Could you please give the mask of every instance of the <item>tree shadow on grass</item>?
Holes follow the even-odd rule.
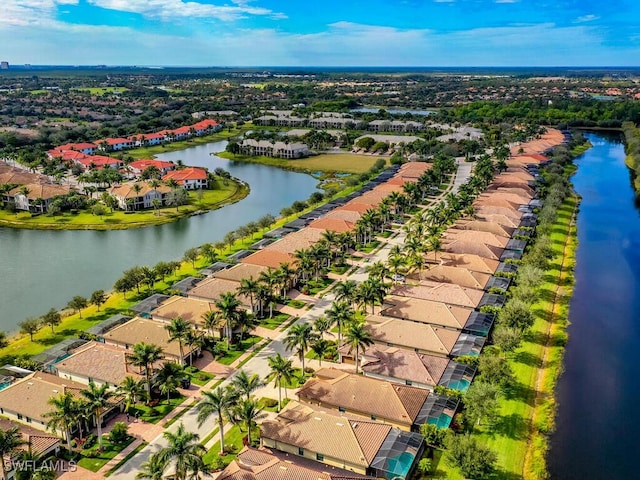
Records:
[[[523,480],[523,476],[512,472],[508,472],[501,469],[497,469],[486,479],[491,480]]]
[[[523,364],[531,367],[540,368],[543,366],[543,360],[538,356],[532,354],[528,352],[521,351],[514,355],[513,359],[515,362]]]
[[[542,332],[537,331],[535,332],[529,332],[525,334],[525,340],[528,342],[534,343],[540,345],[546,345],[547,339],[548,341],[547,335]]]
[[[513,400],[525,402],[527,405],[532,406],[534,405],[536,392],[532,387],[523,384],[519,382],[513,382],[511,385],[505,386],[503,390],[505,398],[509,400]]]
[[[526,438],[528,434],[529,422],[520,415],[515,413],[505,416],[501,416],[493,423],[490,434],[493,435],[499,435],[507,437],[514,440],[521,440]]]

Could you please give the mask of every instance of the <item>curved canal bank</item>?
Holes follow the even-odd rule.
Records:
[[[248,196],[238,202],[210,212],[168,224],[139,229],[107,231],[46,231],[0,228],[0,270],[4,273],[0,277],[0,303],[2,307],[0,330],[14,331],[18,323],[28,316],[39,316],[52,307],[61,308],[75,295],[89,296],[96,289],[110,289],[123,270],[136,265],[152,265],[160,261],[180,258],[187,248],[221,240],[227,232],[267,214],[277,215],[282,208],[289,206],[296,200],[305,200],[316,188],[317,180],[308,175],[260,165],[236,163],[209,154],[211,151],[223,151],[227,142],[221,141],[160,155],[162,159],[184,160],[185,164],[207,167],[211,170],[220,167],[251,186],[251,190]]]
[[[640,307],[640,216],[629,171],[624,162],[625,155],[621,137],[597,133],[587,135],[594,147],[576,160],[577,172],[572,179],[575,190],[582,198],[578,219],[578,246],[576,254],[575,285],[569,313],[569,337],[564,358],[564,370],[557,387],[558,410],[555,433],[551,437],[548,465],[551,478],[565,480],[581,479],[624,480],[637,477],[637,437],[640,432],[640,412],[637,408],[640,386],[636,380],[635,365],[637,346],[640,342],[640,330],[636,317]]]

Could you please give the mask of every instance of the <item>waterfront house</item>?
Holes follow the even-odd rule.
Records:
[[[70,187],[67,185],[62,185],[50,183],[31,183],[14,188],[6,193],[3,198],[4,204],[11,203],[14,205],[16,210],[27,211],[33,213],[45,213],[55,198],[59,196],[63,196],[70,193]]]
[[[173,162],[157,160],[153,159],[149,160],[143,160],[138,160],[131,162],[128,166],[134,174],[139,175],[143,173],[145,169],[151,166],[158,168],[162,175],[166,175],[170,171],[175,170],[176,166]]]
[[[292,456],[285,453],[263,447],[256,449],[245,446],[238,454],[236,458],[218,475],[217,480],[368,480],[374,480],[374,477],[364,476],[322,463],[297,456]]]
[[[107,138],[94,142],[98,145],[97,149],[103,151],[109,152],[114,151],[119,151],[131,148],[135,146],[134,142],[128,138]]]
[[[189,298],[211,302],[219,301],[225,293],[231,292],[240,301],[242,306],[249,310],[251,309],[251,301],[249,297],[244,295],[240,295],[235,292],[240,285],[240,282],[219,278],[212,277],[201,281],[186,293]]]
[[[161,184],[156,187],[151,186],[148,182],[137,182],[135,183],[129,183],[113,187],[108,191],[117,199],[119,208],[123,210],[138,210],[147,209],[155,207],[154,201],[159,201],[158,206],[166,206],[167,196],[171,190],[169,186]]]
[[[401,300],[395,297],[408,297],[436,302],[441,302],[450,306],[455,306],[464,307],[467,309],[474,309],[479,305],[485,292],[481,290],[465,287],[455,284],[442,283],[423,280],[419,285],[395,285],[391,292],[396,301]],[[458,309],[451,308],[451,312],[458,312],[456,316],[460,319],[464,318],[464,314]]]
[[[181,169],[169,171],[162,179],[166,182],[173,180],[175,180],[179,185],[188,190],[200,189],[204,189],[208,188],[208,175],[206,169],[195,167],[189,167]]]
[[[261,426],[261,445],[361,474],[368,474],[378,478],[393,479],[406,479],[410,477],[425,448],[423,437],[419,434],[394,428],[390,425],[375,422],[335,415],[292,401],[272,420],[264,421]]]
[[[155,320],[168,323],[173,319],[179,317],[197,327],[202,328],[204,321],[202,317],[205,313],[218,310],[214,302],[179,296],[172,296],[164,301],[155,309],[151,313],[152,318]]]
[[[435,265],[424,271],[420,276],[420,280],[443,283],[455,284],[463,287],[475,289],[484,290],[492,275],[486,273],[476,272],[463,267],[455,267],[443,265]]]
[[[315,372],[315,377],[309,380],[296,392],[299,402],[321,408],[331,410],[351,416],[363,417],[367,420],[388,424],[405,431],[417,431],[420,425],[428,422],[430,418],[440,416],[442,412],[432,410],[433,405],[426,401],[432,393],[428,390],[344,372],[340,370],[324,368]]]
[[[384,301],[380,315],[384,317],[391,317],[410,321],[435,325],[456,330],[460,330],[464,328],[472,313],[471,309],[446,304],[440,301],[429,300],[407,296],[392,295],[388,295]]]

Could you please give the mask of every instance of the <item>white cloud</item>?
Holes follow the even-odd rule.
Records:
[[[575,23],[582,23],[591,22],[599,19],[600,17],[596,15],[592,14],[588,14],[588,15],[579,16],[575,21]]]
[[[102,8],[124,12],[137,13],[148,17],[169,20],[175,18],[213,18],[224,21],[230,21],[250,15],[268,16],[282,18],[281,14],[265,8],[251,6],[249,0],[235,0],[233,5],[216,5],[200,3],[194,1],[172,0],[87,0],[92,4]]]
[[[0,12],[0,26],[5,25],[25,26],[30,25],[41,25],[46,23],[52,18],[56,8],[60,5],[74,5],[78,4],[78,0],[2,0],[2,9]]]

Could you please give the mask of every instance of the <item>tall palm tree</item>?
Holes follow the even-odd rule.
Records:
[[[346,341],[349,346],[349,354],[355,350],[355,359],[356,373],[358,373],[359,357],[360,350],[364,355],[366,348],[374,343],[370,331],[366,330],[364,322],[351,322],[347,327],[345,334]]]
[[[244,295],[248,297],[250,301],[251,307],[251,311],[254,312],[254,308],[259,282],[251,277],[242,279],[236,291],[238,295]]]
[[[314,331],[318,334],[320,338],[324,338],[324,334],[327,333],[332,336],[334,335],[329,332],[333,323],[331,320],[324,316],[319,316],[321,317],[316,318],[313,323],[313,327]]]
[[[282,290],[281,295],[286,295],[287,291],[293,288],[296,275],[295,269],[291,267],[291,265],[287,263],[281,263],[278,270],[279,272],[279,277],[283,280],[282,286]]]
[[[176,392],[178,388],[181,384],[188,376],[182,365],[174,362],[165,362],[162,367],[157,371],[155,385],[159,388],[160,392],[167,395],[167,404],[169,404],[171,394]]]
[[[116,391],[118,395],[122,395],[125,400],[125,411],[129,411],[130,407],[138,402],[145,394],[145,387],[144,380],[136,380],[133,376],[127,375],[118,386]]]
[[[393,273],[394,283],[396,282],[395,279],[399,274],[400,268],[406,265],[406,258],[401,255],[390,255],[387,261],[390,271]]]
[[[92,413],[96,423],[97,433],[100,451],[103,447],[102,426],[102,416],[110,403],[109,401],[113,394],[113,392],[109,390],[109,386],[105,383],[98,387],[94,382],[90,382],[88,387],[89,388],[80,392],[86,400],[88,405],[87,406]]]
[[[377,279],[384,280],[390,273],[389,269],[385,263],[381,261],[377,261],[369,265],[365,268],[365,272],[367,272],[370,277],[379,278]]]
[[[354,304],[356,297],[357,286],[358,286],[357,282],[353,280],[346,280],[337,283],[333,290],[336,300],[340,301],[344,301],[352,306]]]
[[[326,355],[329,351],[331,346],[330,342],[323,338],[319,338],[311,344],[311,350],[315,353],[318,358],[320,368],[322,365],[322,361]]]
[[[241,305],[240,301],[237,298],[233,292],[227,292],[222,294],[220,299],[215,302],[216,305],[224,322],[225,335],[227,340],[227,349],[229,348],[229,344],[238,316],[239,309]]]
[[[133,353],[128,357],[131,364],[145,370],[144,371],[147,390],[147,403],[151,397],[151,377],[153,364],[163,358],[163,353],[161,347],[143,342],[140,342],[133,345]]]
[[[232,410],[234,422],[239,425],[244,425],[247,429],[247,436],[248,444],[251,445],[252,439],[251,435],[252,429],[256,424],[256,421],[266,417],[266,415],[260,407],[259,409],[257,402],[253,399],[246,399],[237,403],[237,405]]]
[[[5,458],[12,458],[18,451],[21,446],[28,444],[24,439],[18,426],[7,430],[0,429],[0,461],[2,469],[2,479],[6,478],[7,468],[6,470]]]
[[[220,314],[220,311],[216,310],[210,310],[203,313],[201,317],[203,321],[203,326],[208,329],[211,335],[214,336],[214,330],[219,327],[221,322],[222,318]]]
[[[232,380],[232,384],[235,389],[241,394],[245,395],[246,399],[249,399],[252,393],[259,388],[265,385],[264,381],[260,378],[261,377],[257,374],[248,375],[245,370],[240,370],[235,376]]]
[[[305,361],[305,354],[311,344],[318,335],[312,329],[311,324],[298,324],[291,327],[283,341],[287,349],[295,351],[299,358],[302,364],[303,375],[304,375]]]
[[[181,317],[172,318],[169,324],[165,326],[165,328],[169,334],[169,341],[177,341],[179,345],[179,350],[180,354],[179,363],[182,365],[184,361],[184,345],[188,337],[189,333],[191,333],[193,328],[192,324],[188,322]]]
[[[175,480],[186,480],[191,477],[189,473],[200,472],[206,467],[202,458],[206,452],[205,447],[199,443],[199,436],[198,434],[187,431],[183,423],[180,423],[175,433],[166,430],[163,434],[169,445],[157,452],[158,461],[167,464],[174,463],[175,467]]]
[[[341,346],[342,334],[342,329],[347,323],[353,319],[355,313],[350,304],[343,300],[339,300],[332,303],[331,307],[325,311],[326,317],[334,324],[338,327],[338,346]]]
[[[224,425],[227,419],[231,417],[230,412],[238,400],[238,392],[232,388],[228,388],[218,387],[217,389],[203,392],[203,399],[196,405],[197,418],[199,426],[202,426],[210,416],[215,414],[220,434],[220,453],[224,453]]]
[[[163,461],[157,453],[153,453],[150,457],[148,461],[141,464],[140,469],[136,475],[135,479],[142,480],[163,480],[165,471],[167,467],[167,462]]]
[[[278,388],[278,410],[279,412],[282,404],[281,391],[282,383],[285,382],[290,383],[294,376],[294,368],[291,360],[285,358],[279,353],[274,357],[268,357],[268,364],[271,371],[267,377],[267,381],[274,380],[274,387]]]
[[[54,408],[42,415],[47,421],[46,428],[54,432],[59,431],[63,432],[67,442],[67,448],[70,453],[72,451],[71,442],[71,428],[77,417],[77,400],[71,392],[67,391],[55,397],[51,397],[46,403]]]

